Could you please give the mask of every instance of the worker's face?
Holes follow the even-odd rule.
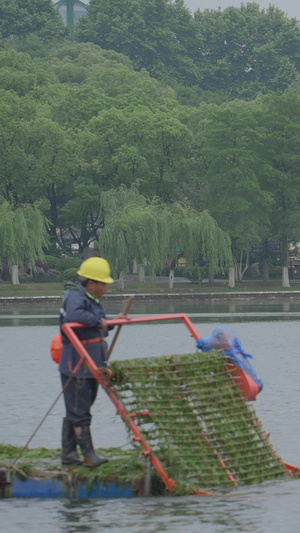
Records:
[[[88,286],[87,289],[90,294],[95,298],[101,298],[105,293],[107,288],[107,284],[99,281],[89,280]]]

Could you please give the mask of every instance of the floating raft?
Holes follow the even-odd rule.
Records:
[[[74,468],[61,466],[61,450],[33,449],[25,451],[18,463],[14,468],[14,462],[22,449],[6,444],[0,444],[0,498],[16,497],[63,498],[129,498],[144,495],[146,490],[145,462],[138,450],[122,451],[120,449],[98,450],[101,455],[105,455],[110,461],[100,467],[91,469],[81,466]]]
[[[175,494],[215,494],[218,490],[231,489],[237,486],[264,482],[298,475],[299,470],[285,464],[272,447],[252,406],[246,400],[219,352],[213,350],[209,352],[136,359],[112,363],[106,373],[102,385],[113,401],[133,438],[133,449],[126,452],[107,450],[100,452],[109,458],[109,462],[91,470],[83,467],[67,469],[60,466],[60,451],[27,451],[17,465],[17,470],[10,471],[10,466],[20,450],[4,445],[0,446],[0,470],[2,474],[2,492],[4,496],[65,497],[130,497],[171,492]],[[6,472],[12,479],[3,481]]]

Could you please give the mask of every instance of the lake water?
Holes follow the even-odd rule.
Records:
[[[105,531],[112,533],[161,533],[225,533],[254,531],[258,533],[298,533],[300,529],[300,480],[267,483],[262,485],[239,488],[231,492],[214,497],[165,497],[112,500],[58,500],[18,499],[0,500],[0,533],[30,533],[93,533]],[[264,384],[264,388],[253,405],[277,452],[285,461],[300,466],[300,384],[299,324],[300,318],[300,304],[287,301],[267,303],[253,301],[248,303],[213,304],[179,303],[133,303],[132,314],[137,315],[185,312],[189,315],[200,336],[208,336],[216,326],[231,327],[240,338],[245,351],[255,356],[254,365]],[[0,386],[0,441],[23,446],[33,433],[60,391],[60,382],[57,367],[50,359],[49,344],[52,337],[58,332],[57,321],[58,306],[26,306],[20,305],[4,307],[0,312],[0,350],[1,363]],[[167,354],[193,352],[196,344],[182,323],[163,322],[124,326],[113,351],[111,360]],[[123,425],[105,394],[101,390],[93,410],[92,432],[95,447],[129,446],[129,439]],[[30,444],[31,448],[43,446],[49,448],[60,447],[61,420],[64,414],[63,400],[60,399]],[[105,308],[112,317],[126,305],[108,302]]]

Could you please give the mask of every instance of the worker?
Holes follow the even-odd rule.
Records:
[[[65,293],[62,308],[60,312],[60,325],[69,322],[78,322],[84,324],[85,328],[73,329],[97,367],[104,367],[106,362],[107,344],[105,339],[108,334],[108,330],[114,328],[107,326],[105,311],[100,302],[101,297],[105,294],[108,284],[113,283],[108,262],[104,258],[92,257],[82,263],[77,273],[80,277],[81,285],[78,290],[70,290]],[[95,467],[107,462],[106,458],[98,456],[94,449],[90,429],[92,415],[90,411],[97,395],[98,382],[86,365],[83,363],[64,391],[64,399],[66,411],[66,415],[63,420],[62,435],[62,464],[82,464]],[[62,350],[59,367],[62,385],[64,387],[74,369],[81,358],[64,333],[61,330],[62,344]],[[83,454],[83,463],[77,454],[77,444]],[[125,317],[122,313],[118,317]]]

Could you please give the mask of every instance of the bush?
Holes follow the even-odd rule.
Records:
[[[50,276],[52,275],[43,275],[37,274],[39,275],[35,275],[31,278],[26,278],[28,279],[22,278],[22,283],[27,282],[46,283],[56,283],[63,282],[63,278],[62,275]]]
[[[269,266],[269,278],[275,280],[280,280],[282,277],[282,267],[280,266],[271,266],[273,265]]]
[[[63,257],[59,258],[58,267],[57,265],[58,270],[65,271],[66,269],[70,269],[74,268],[78,269],[82,262],[82,258],[80,257],[75,257],[69,256],[67,257]]]
[[[201,283],[202,279],[202,271],[201,267],[197,266],[190,266],[183,270],[183,276],[194,283]]]
[[[177,277],[184,277],[184,269],[179,267],[175,267],[174,272],[174,276]],[[166,266],[165,265],[161,273],[157,273],[156,275],[160,275],[165,277],[169,277],[170,269],[170,267]]]
[[[56,257],[51,255],[45,256],[45,261],[49,267],[49,268],[54,269],[61,271],[72,268],[77,268],[78,271],[78,269],[82,262],[82,258],[80,257],[67,256],[65,257]]]
[[[78,277],[77,270],[78,272],[78,267],[74,268],[69,268],[65,270],[64,269],[63,275],[64,281],[67,281],[78,282]]]
[[[50,269],[57,269],[60,258],[52,255],[45,255],[45,257],[44,258],[46,263]]]

